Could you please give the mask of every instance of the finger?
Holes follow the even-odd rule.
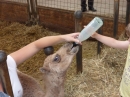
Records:
[[[82,44],[78,39],[74,39],[74,43],[75,42],[79,44],[82,45]]]
[[[79,34],[79,32],[75,33],[72,33],[72,36],[78,36]]]

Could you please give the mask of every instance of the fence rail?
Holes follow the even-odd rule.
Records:
[[[52,8],[65,9],[63,10],[74,11],[81,10],[81,0],[37,0],[37,4],[38,6],[42,6]],[[85,12],[87,13],[95,15],[106,16],[104,17],[114,18],[114,1],[118,1],[118,0],[94,0],[94,6],[97,10],[97,12],[93,12],[89,11]],[[125,21],[126,16],[127,0],[119,0],[119,15],[119,20],[121,20]],[[7,0],[5,1],[10,1],[23,3],[27,3],[27,0]],[[87,2],[86,3],[87,5]]]

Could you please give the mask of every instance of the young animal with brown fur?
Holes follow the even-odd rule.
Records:
[[[66,73],[73,59],[73,58],[78,51],[79,47],[77,46],[73,47],[73,43],[67,43],[61,47],[58,51],[53,54],[48,56],[45,60],[43,65],[44,66],[40,68],[40,70],[43,74],[45,86],[45,90],[44,93],[40,87],[40,86],[36,81],[36,80],[31,77],[20,72],[18,72],[18,75],[20,79],[21,83],[23,87],[23,97],[38,97],[36,96],[41,97],[64,97],[64,85]]]

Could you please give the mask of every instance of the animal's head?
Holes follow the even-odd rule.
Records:
[[[70,65],[74,56],[75,56],[79,49],[79,46],[73,46],[73,43],[67,43],[65,44],[57,51],[53,54],[48,56],[45,60],[43,65],[44,66],[40,68],[40,71],[47,74],[51,73],[55,74],[53,73],[65,73]]]

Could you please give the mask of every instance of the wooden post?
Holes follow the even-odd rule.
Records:
[[[5,52],[0,50],[0,69],[4,71],[2,71],[3,73],[6,86],[5,92],[12,97],[14,97],[13,93],[10,79],[7,65],[6,61],[7,57],[6,53]]]
[[[126,26],[129,24],[130,20],[130,0],[127,0],[127,4],[126,13]]]
[[[100,54],[101,52],[102,43],[98,41],[97,46],[97,54]],[[103,34],[103,29],[102,31],[103,26],[100,28],[99,28],[97,32],[100,34]],[[105,19],[101,18],[103,22],[105,21],[103,20]]]
[[[77,11],[74,13],[75,17],[75,32],[80,32],[81,30],[81,26],[80,21],[82,18],[82,11]],[[82,72],[82,46],[80,44],[79,49],[79,50],[77,54],[76,55],[77,71],[77,73]]]
[[[48,56],[54,53],[54,49],[53,46],[49,46],[47,47],[46,47],[43,49],[46,56],[47,55]]]
[[[28,24],[32,25],[39,24],[39,17],[37,7],[37,0],[27,0],[28,6],[29,19]]]
[[[118,30],[118,23],[119,11],[119,4],[120,0],[114,0],[114,29],[113,27],[114,31],[113,36],[116,37]]]

